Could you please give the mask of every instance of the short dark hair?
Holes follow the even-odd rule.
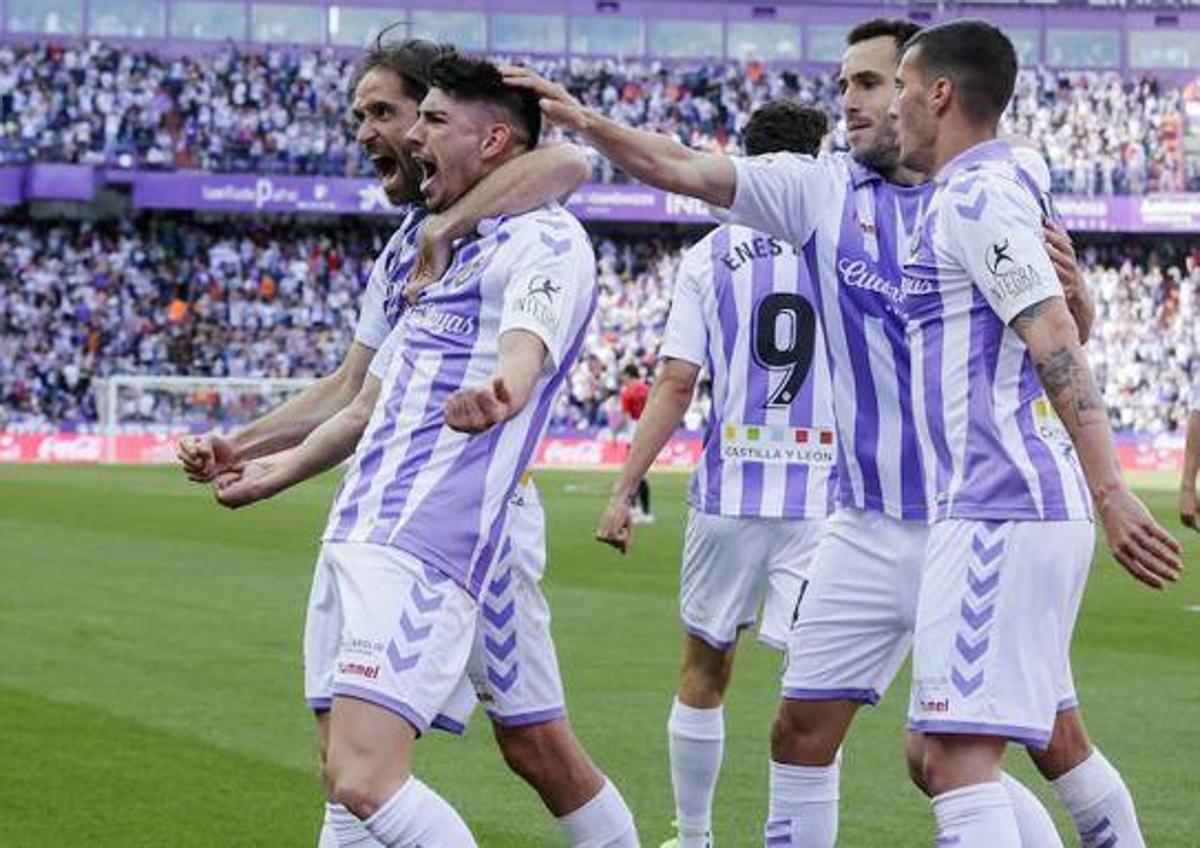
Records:
[[[846,36],[846,46],[852,46],[861,42],[887,36],[894,40],[897,52],[901,51],[907,42],[922,30],[921,26],[911,21],[904,19],[879,17],[861,23],[852,28]]]
[[[905,52],[920,48],[918,63],[924,77],[946,76],[954,82],[964,114],[976,124],[993,124],[999,121],[1013,95],[1018,65],[1017,55],[1013,44],[1001,30],[988,22],[976,19],[961,19],[940,24],[923,30],[907,41]]]
[[[497,66],[489,61],[469,58],[455,51],[438,57],[430,69],[430,87],[442,90],[456,100],[489,103],[502,108],[514,119],[517,129],[526,133],[525,144],[531,148],[537,145],[541,132],[541,111],[537,95],[526,89],[507,86]]]
[[[638,366],[633,363],[628,363],[623,369],[623,375],[628,378],[633,379],[639,379],[641,376],[641,372]]]
[[[755,110],[748,121],[743,134],[743,147],[746,154],[751,156],[782,151],[813,155],[818,152],[821,142],[828,130],[828,119],[824,111],[818,108],[780,99],[769,102]]]
[[[432,64],[439,57],[455,50],[450,44],[440,44],[417,38],[410,38],[399,40],[384,40],[387,33],[397,25],[391,25],[378,34],[356,69],[352,89],[356,87],[365,75],[373,70],[382,69],[391,71],[401,78],[405,95],[419,103],[426,95],[430,86],[430,72]]]

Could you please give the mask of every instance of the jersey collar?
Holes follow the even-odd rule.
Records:
[[[882,175],[877,171],[856,161],[853,157],[847,154],[848,167],[853,187],[857,189],[869,183],[883,180]]]

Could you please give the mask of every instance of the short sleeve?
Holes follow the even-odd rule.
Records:
[[[1050,259],[1042,235],[1042,210],[1029,189],[1009,179],[993,177],[953,182],[946,188],[941,213],[946,216],[950,252],[964,267],[985,299],[1004,323],[1008,324],[1027,307],[1064,293]]]
[[[377,351],[384,342],[392,328],[387,316],[386,303],[390,286],[389,271],[396,261],[396,254],[402,247],[405,236],[409,228],[411,215],[393,235],[373,264],[363,298],[355,333],[354,340]]]
[[[791,153],[773,153],[753,157],[735,158],[736,187],[733,204],[727,211],[713,207],[713,214],[723,222],[740,224],[796,244],[805,243],[816,228],[818,216],[829,211],[829,204],[837,188],[836,166],[830,157],[813,158]]]
[[[399,332],[389,332],[373,356],[368,369],[370,375],[382,381],[385,378],[398,344]]]
[[[549,354],[548,365],[558,369],[567,358],[571,345],[580,329],[579,315],[590,313],[590,304],[595,288],[595,259],[589,240],[576,223],[560,229],[536,223],[509,244],[515,257],[506,284],[499,335],[516,329],[530,332],[543,341]]]
[[[677,272],[672,300],[662,342],[659,351],[660,356],[686,361],[702,367],[706,359],[708,343],[706,324],[703,311],[703,288],[706,275],[711,276],[711,239],[705,239],[684,253]]]

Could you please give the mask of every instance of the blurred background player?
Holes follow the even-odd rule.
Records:
[[[627,446],[631,444],[636,427],[643,414],[650,392],[650,387],[642,377],[640,368],[634,363],[630,363],[622,370],[622,380],[619,400],[623,418],[621,432],[621,439]],[[651,509],[649,483],[643,476],[638,482],[635,492],[629,495],[634,505],[630,515],[633,523],[653,523],[655,519]]]
[[[703,451],[689,490],[690,508],[681,567],[680,612],[685,631],[683,667],[667,726],[678,835],[663,848],[709,848],[713,845],[712,804],[722,762],[725,733],[723,706],[740,632],[753,624],[761,604],[760,640],[778,650],[786,649],[787,636],[821,529],[833,503],[836,449],[830,380],[822,334],[813,310],[814,282],[806,257],[790,245],[743,226],[722,225],[688,250],[680,266],[665,335],[659,354],[662,362],[628,457],[596,535],[627,554],[632,543],[630,502],[656,457],[679,426],[692,400],[702,369],[709,368],[714,400]],[[821,110],[778,100],[756,109],[745,130],[745,153],[752,156],[783,151],[815,155],[828,128]]]
[[[1200,532],[1200,517],[1197,510],[1197,479],[1200,474],[1200,356],[1193,358],[1192,375],[1193,386],[1190,396],[1190,412],[1187,425],[1184,457],[1179,504],[1180,520],[1186,526]]]
[[[1024,843],[1015,811],[999,776],[1007,739],[1039,750],[1049,746],[1070,680],[1069,646],[1094,547],[1093,502],[1116,558],[1137,579],[1157,589],[1179,578],[1179,544],[1161,528],[1124,482],[1107,417],[1042,237],[1046,211],[1037,185],[1019,166],[1009,144],[996,138],[998,122],[1012,95],[1018,60],[1012,43],[996,27],[979,20],[960,20],[926,29],[907,41],[897,73],[892,115],[896,118],[902,164],[933,176],[934,191],[905,269],[905,309],[912,345],[922,351],[922,387],[914,393],[934,508],[915,628],[910,728],[925,735],[919,783],[932,797],[939,843],[972,848],[1017,848]],[[1097,750],[1056,786],[1086,844],[1144,845],[1129,794],[1106,799],[1113,771]],[[1044,391],[1058,418],[1038,410]]]

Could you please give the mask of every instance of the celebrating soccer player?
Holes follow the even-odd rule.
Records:
[[[1040,234],[1046,210],[1008,143],[996,138],[997,125],[1012,95],[1018,60],[1012,44],[996,27],[981,21],[960,20],[927,29],[908,41],[896,77],[893,116],[897,118],[902,165],[933,175],[934,190],[905,270],[903,301],[915,360],[913,397],[933,508],[929,546],[917,609],[910,726],[926,735],[918,778],[932,795],[939,843],[970,848],[1016,848],[1023,844],[1018,821],[998,777],[1007,739],[1043,749],[1049,743],[1065,693],[1071,692],[1069,644],[1094,548],[1093,504],[1116,559],[1137,579],[1157,589],[1177,579],[1181,568],[1178,543],[1159,526],[1123,481],[1104,407]],[[1131,803],[1104,804],[1103,791],[1112,771],[1097,753],[1083,764],[1064,800],[1087,844],[1143,845]]]
[[[762,604],[761,641],[782,651],[821,528],[832,504],[836,450],[829,372],[820,328],[813,313],[814,277],[807,256],[790,245],[745,227],[725,224],[685,252],[677,276],[660,357],[664,358],[625,464],[596,535],[626,553],[631,543],[631,502],[655,459],[684,419],[703,365],[710,364],[714,399],[702,456],[693,477],[681,575],[680,614],[687,634],[678,691],[668,719],[669,750],[676,807],[677,838],[663,847],[704,848],[712,844],[712,803],[722,761],[725,733],[722,704],[730,679],[739,632],[752,624]],[[744,146],[750,156],[780,151],[816,154],[828,124],[823,111],[777,100],[756,110],[745,127]]]
[[[213,435],[183,441],[179,454],[190,477],[204,482],[222,476],[221,499],[231,506],[267,496],[258,477],[267,465],[244,466],[249,460],[295,445],[348,404],[368,381],[367,365],[416,291],[439,277],[447,259],[446,243],[474,229],[479,219],[522,212],[569,193],[587,176],[586,162],[570,144],[540,149],[506,160],[453,203],[431,215],[418,205],[421,168],[414,162],[409,135],[428,87],[430,63],[447,49],[417,40],[388,43],[381,41],[368,53],[360,71],[354,106],[360,142],[371,157],[390,200],[408,208],[403,223],[373,268],[354,342],[341,369],[260,420],[227,438]],[[504,759],[539,792],[549,809],[559,816],[570,842],[627,831],[628,811],[587,758],[566,722],[562,687],[548,627],[549,615],[538,583],[545,566],[544,521],[536,487],[524,479],[510,500],[508,521],[493,580],[489,582],[472,657]],[[307,667],[306,691],[317,720],[323,758],[327,750],[333,668],[315,661]],[[365,848],[376,843],[353,814],[332,801],[327,807],[320,845],[331,848],[339,839]],[[338,640],[339,632],[321,626],[320,613],[328,608],[334,587],[319,571],[311,601],[313,608],[306,646],[312,653],[326,647],[320,640]],[[436,722],[442,728],[459,731],[477,701],[474,687],[464,679]],[[360,433],[371,410],[366,407],[360,417]]]
[[[539,92],[547,117],[581,134],[632,175],[658,187],[706,200],[739,222],[788,241],[816,258],[816,316],[823,324],[833,379],[833,403],[838,432],[838,506],[814,557],[807,586],[790,635],[780,712],[773,728],[769,813],[764,839],[772,845],[824,848],[836,842],[842,742],[859,706],[876,702],[894,677],[910,647],[929,530],[930,502],[937,491],[927,487],[925,465],[934,458],[922,455],[913,398],[918,379],[906,335],[901,272],[931,190],[924,173],[901,163],[890,103],[901,47],[920,28],[906,20],[870,20],[851,30],[839,75],[850,153],[809,159],[785,154],[741,159],[690,150],[669,138],[624,127],[580,106],[562,89],[518,67],[507,72],[511,82]],[[1089,743],[1072,691],[1064,692],[1048,751],[1031,750],[1036,765],[1071,811],[1087,800],[1090,809],[1111,810],[1115,818],[1132,805],[1120,776]],[[1091,308],[1065,235],[1047,224],[1043,249],[1059,272],[1080,338],[1090,324]],[[1006,774],[1003,781],[1028,844],[1058,844],[1051,820],[1034,796]]]

